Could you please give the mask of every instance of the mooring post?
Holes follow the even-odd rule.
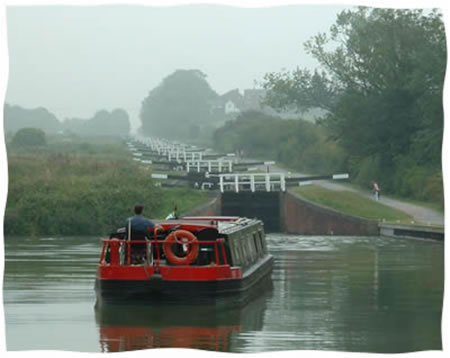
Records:
[[[270,192],[270,176],[267,172],[265,175],[265,181],[266,191],[269,192]]]
[[[222,175],[220,175],[219,180],[219,184],[221,193],[225,192],[224,191],[223,179],[224,179]]]
[[[253,174],[251,175],[250,176],[250,180],[251,192],[255,192],[255,178]]]

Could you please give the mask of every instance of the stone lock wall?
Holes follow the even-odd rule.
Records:
[[[184,213],[183,216],[239,216],[262,219],[266,232],[281,232],[306,235],[333,235],[366,236],[379,236],[379,222],[341,213],[331,209],[320,206],[291,192],[282,193],[278,192],[243,192],[239,193],[229,192],[221,193],[211,193],[211,201],[201,206]]]
[[[291,192],[280,193],[280,212],[281,232],[309,235],[338,235],[379,236],[379,231],[378,222],[362,218],[341,213],[331,209],[320,206]]]
[[[230,192],[223,193],[221,198],[222,204],[222,215],[229,216],[239,216],[251,218],[257,218],[263,221],[265,232],[280,232],[280,209],[279,192],[255,192],[245,191],[240,193]]]

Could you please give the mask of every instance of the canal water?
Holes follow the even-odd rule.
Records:
[[[186,305],[181,297],[178,305],[124,305],[95,308],[94,280],[100,248],[100,238],[87,237],[31,239],[30,238],[5,238],[4,310],[7,350],[58,350],[82,352],[106,352],[168,347],[200,349],[229,352],[262,352],[286,350],[322,350],[387,353],[442,349],[441,338],[441,322],[444,276],[444,246],[441,242],[368,237],[308,237],[279,234],[268,234],[268,247],[275,259],[271,284],[243,308],[230,303],[222,308]]]

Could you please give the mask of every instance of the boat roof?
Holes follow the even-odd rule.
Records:
[[[243,229],[244,228],[256,225],[258,225],[262,226],[263,224],[261,220],[254,218],[253,219],[242,217],[237,220],[232,222],[219,222],[218,225],[218,229],[220,233],[229,235],[230,234],[234,233]]]
[[[230,234],[240,230],[244,227],[263,223],[257,218],[252,219],[244,217],[230,216],[204,216],[192,217],[191,216],[177,219],[163,220],[151,220],[156,224],[166,227],[183,226],[192,231],[197,231],[208,228],[215,229],[220,233],[225,234]]]

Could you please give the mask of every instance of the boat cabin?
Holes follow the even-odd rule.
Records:
[[[257,284],[265,282],[265,278],[269,278],[273,263],[273,258],[268,252],[265,239],[263,223],[259,220],[235,217],[185,217],[180,220],[153,221],[164,229],[160,233],[154,229],[143,236],[121,230],[112,234],[109,239],[104,239],[97,273],[96,286],[98,301],[131,299],[138,298],[164,300],[192,297],[196,303],[201,299],[213,299],[239,293],[243,301],[252,294]]]
[[[186,265],[195,266],[220,265],[239,266],[244,270],[268,254],[265,238],[263,225],[261,220],[235,217],[187,217],[180,220],[155,221],[155,224],[162,226],[164,230],[160,232],[151,231],[144,235],[140,233],[132,233],[128,236],[127,230],[120,230],[110,235],[110,239],[104,240],[100,264],[107,264],[124,266],[131,265],[150,265],[154,266],[169,265]]]

